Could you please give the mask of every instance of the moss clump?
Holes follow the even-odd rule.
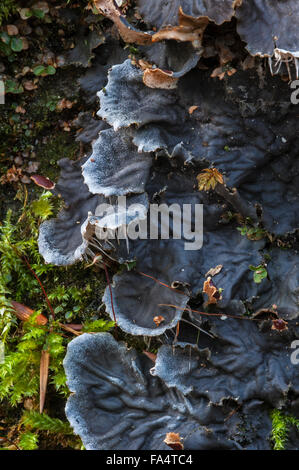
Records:
[[[17,2],[16,4],[15,0],[1,0],[0,5],[0,25],[9,18],[12,14],[16,13],[17,9]]]
[[[288,438],[289,431],[292,426],[296,427],[299,431],[299,420],[294,417],[289,415],[284,415],[280,410],[274,409],[271,414],[272,424],[272,440],[274,444],[273,446],[274,450],[284,450],[287,442]]]
[[[51,179],[57,179],[59,172],[59,168],[57,163],[60,159],[64,158],[75,159],[79,151],[79,144],[75,141],[74,136],[68,133],[62,131],[58,131],[52,138],[48,138],[45,143],[41,143],[37,149],[37,159],[41,164],[39,171],[39,173],[43,174]]]

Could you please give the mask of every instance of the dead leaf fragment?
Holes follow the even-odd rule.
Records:
[[[205,275],[205,277],[211,276],[212,277],[216,275],[222,270],[223,266],[224,265],[218,265],[214,268],[211,268]]]
[[[166,434],[166,438],[164,439],[164,443],[170,447],[174,450],[183,450],[184,448],[184,446],[182,442],[182,438],[181,438],[179,433],[175,433],[171,432]]]
[[[57,104],[56,109],[59,111],[61,111],[65,109],[71,109],[74,103],[69,100],[66,99],[66,98],[62,98]]]
[[[190,106],[188,111],[191,116],[197,108],[198,110],[198,106],[193,105],[195,106]]]
[[[203,288],[203,293],[207,295],[208,297],[208,301],[207,299],[206,305],[215,304],[217,304],[218,301],[222,299],[222,298],[221,294],[217,288],[213,283],[211,278],[210,275],[204,283]]]
[[[153,320],[157,327],[166,319],[162,316],[155,316]]]
[[[17,27],[14,25],[8,25],[6,26],[7,32],[7,34],[10,36],[14,36],[18,35],[19,31]]]

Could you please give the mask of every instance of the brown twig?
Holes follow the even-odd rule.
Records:
[[[52,306],[49,300],[46,292],[41,281],[31,266],[28,260],[24,254],[21,258],[26,264],[28,268],[31,272],[35,278],[38,282],[40,286],[45,297],[45,299],[47,303],[54,320],[55,318],[55,314]]]
[[[259,319],[253,318],[244,317],[233,315],[228,314],[224,313],[211,313],[203,312],[189,308],[188,309],[188,310],[194,313],[197,313],[201,315],[212,316],[223,317],[227,317],[235,319],[239,319],[253,321],[259,321]],[[183,311],[187,310],[186,308],[182,308],[176,305],[170,304],[158,304],[158,306],[165,306],[169,307],[176,308]]]
[[[153,280],[157,283],[163,286],[168,288],[173,291],[174,291],[183,295],[187,295],[184,292],[177,289],[168,285],[167,284],[160,281],[154,277],[149,275],[142,272],[137,272],[140,274]]]

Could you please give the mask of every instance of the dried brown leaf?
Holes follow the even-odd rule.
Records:
[[[224,265],[218,265],[215,267],[210,269],[205,275],[205,277],[211,276],[212,277],[216,275],[222,270],[223,266]]]
[[[166,319],[162,316],[155,316],[153,320],[157,327]]]
[[[222,299],[222,297],[219,291],[215,285],[213,283],[211,277],[208,277],[203,286],[203,293],[207,295],[208,297],[208,301],[207,299],[206,305],[215,304],[217,304],[218,301]]]
[[[184,448],[184,446],[182,442],[182,438],[181,438],[179,433],[178,433],[171,432],[166,434],[166,438],[164,439],[164,443],[166,444],[174,450],[183,450]]]

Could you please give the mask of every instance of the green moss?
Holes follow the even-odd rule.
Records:
[[[65,158],[74,159],[78,155],[79,149],[79,144],[75,141],[74,136],[66,132],[60,131],[56,132],[53,138],[48,138],[46,143],[42,143],[38,146],[37,151],[37,159],[41,164],[39,171],[39,173],[43,174],[51,179],[57,179],[59,172],[59,167],[57,163],[59,159]]]
[[[0,5],[0,25],[9,18],[12,14],[16,13],[17,9],[17,4],[15,0],[1,0]]]
[[[271,412],[272,426],[272,436],[273,446],[274,450],[284,450],[287,443],[289,430],[293,426],[299,430],[299,420],[292,416],[283,414],[280,410],[276,409]]]

